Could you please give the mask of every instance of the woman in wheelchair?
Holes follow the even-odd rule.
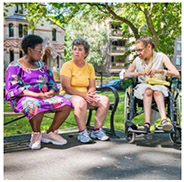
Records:
[[[136,41],[135,46],[137,56],[136,58],[131,65],[130,65],[125,74],[125,78],[132,77],[138,77],[138,83],[135,88],[134,95],[137,98],[143,100],[145,119],[144,125],[143,129],[148,132],[150,128],[151,112],[151,108],[153,97],[157,105],[161,118],[161,127],[164,131],[168,131],[172,130],[173,127],[171,123],[167,120],[165,108],[164,97],[168,97],[168,89],[165,85],[159,84],[148,84],[147,82],[148,78],[155,78],[160,80],[164,82],[166,76],[174,76],[179,77],[180,75],[178,71],[175,67],[171,62],[167,55],[161,52],[155,52],[154,50],[155,46],[151,38],[147,37],[142,37]]]

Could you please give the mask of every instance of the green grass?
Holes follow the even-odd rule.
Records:
[[[24,119],[19,120],[4,127],[4,136],[8,136],[12,135],[29,133],[32,131],[31,127],[27,118],[22,118]],[[114,126],[116,130],[124,130],[124,97],[125,93],[121,91],[119,93],[119,98],[120,98],[117,110],[116,111],[114,119]],[[77,126],[74,117],[73,111],[72,111],[67,119],[60,128],[60,129],[71,128],[77,128]],[[49,128],[50,125],[52,121],[52,119],[49,119],[54,117],[54,113],[46,113],[41,125],[41,130],[43,131]],[[133,119],[133,122],[136,124],[143,124],[144,122],[144,114],[141,114]],[[110,117],[111,111],[108,111],[108,114],[104,123],[104,126],[109,128],[110,126]],[[13,111],[11,108],[9,103],[7,101],[4,105],[4,111]],[[18,117],[16,116],[4,116],[4,122],[7,122],[14,118]],[[111,101],[113,97],[113,95],[112,94],[107,92],[108,93],[104,93],[104,95],[108,96]],[[93,112],[92,120],[91,125],[95,124],[94,123],[94,118],[95,112]],[[159,123],[160,121],[161,120],[156,121]]]

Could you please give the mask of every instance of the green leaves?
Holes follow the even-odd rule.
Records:
[[[95,26],[99,26],[101,24],[110,20],[117,22],[119,22],[124,40],[128,39],[132,41],[132,43],[137,39],[142,36],[148,36],[152,37],[155,44],[158,50],[170,55],[174,53],[174,42],[179,35],[181,35],[181,3],[151,3],[44,3],[24,3],[24,6],[27,10],[26,17],[30,25],[29,29],[33,30],[38,23],[42,24],[42,17],[46,18],[48,21],[53,20],[51,21],[66,29],[66,34],[65,43],[68,48],[65,51],[65,56],[67,60],[70,58],[69,45],[73,39],[78,36],[83,37],[90,41],[92,44],[92,50],[95,56],[97,51],[103,58],[105,53],[101,49],[105,50],[104,45],[107,48],[108,24],[105,25],[106,27],[95,30]],[[91,58],[89,54],[90,61],[95,62],[99,65],[100,61],[100,57],[92,57]],[[18,3],[4,3],[4,6],[7,7]],[[6,7],[4,13],[6,15]],[[94,39],[92,42],[90,37]],[[131,41],[127,42],[131,45]],[[103,33],[106,32],[106,35]]]

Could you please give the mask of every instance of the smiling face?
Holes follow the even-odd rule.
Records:
[[[88,54],[89,53],[86,53],[83,45],[74,45],[73,48],[73,60],[78,61],[83,61]]]
[[[137,43],[135,46],[136,48],[136,52],[140,59],[144,59],[143,60],[147,58],[147,56],[148,58],[151,52],[152,48],[150,44],[146,45],[145,45],[141,42]]]

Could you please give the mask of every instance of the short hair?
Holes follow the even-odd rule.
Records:
[[[79,45],[83,45],[85,52],[85,53],[89,53],[90,46],[87,41],[81,38],[79,38],[75,39],[72,43],[72,50],[73,48],[73,47]]]
[[[21,46],[25,54],[29,53],[28,52],[28,48],[30,47],[34,49],[37,44],[41,44],[43,41],[43,39],[41,37],[37,35],[30,34],[26,36],[25,36],[22,41]]]
[[[153,41],[150,37],[143,37],[139,38],[136,42],[136,44],[142,42],[146,47],[148,44],[152,44],[151,45],[154,50],[155,46],[155,45]]]

